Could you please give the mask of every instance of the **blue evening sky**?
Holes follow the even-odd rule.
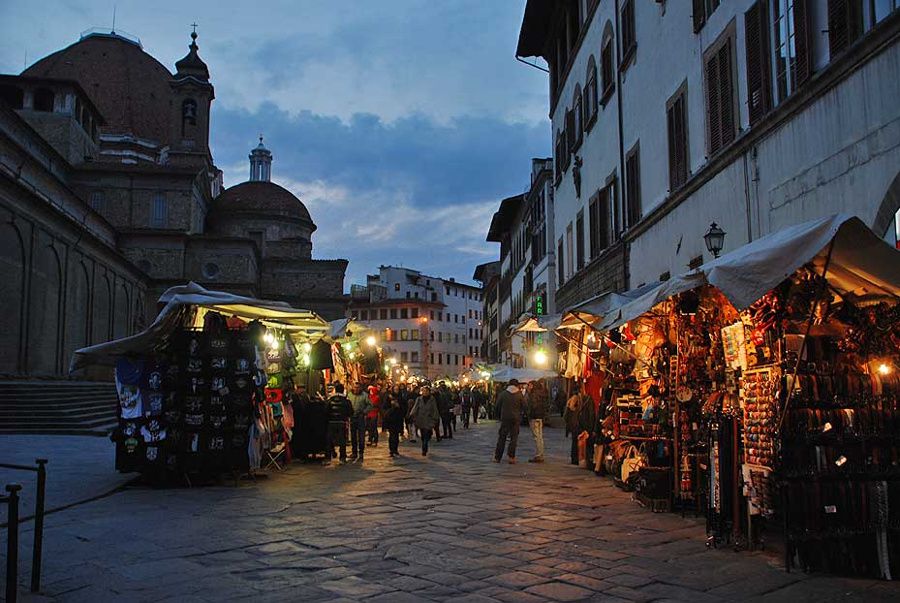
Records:
[[[186,54],[191,22],[198,22],[200,54],[208,64],[216,91],[212,120],[212,153],[223,172],[228,186],[248,178],[247,154],[261,132],[274,155],[273,180],[297,193],[306,204],[319,228],[313,239],[314,258],[349,258],[346,288],[383,264],[401,264],[435,275],[469,281],[476,264],[497,258],[498,246],[483,242],[489,221],[501,198],[527,189],[531,157],[550,154],[546,74],[515,61],[514,52],[525,0],[195,0],[187,2],[122,0],[82,2],[55,0],[4,0],[0,28],[0,73],[19,73],[25,65],[76,41],[84,29],[110,26],[115,4],[117,29],[139,36],[145,49],[173,71],[174,62]]]

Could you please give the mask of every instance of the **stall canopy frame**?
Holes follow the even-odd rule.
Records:
[[[159,299],[166,304],[152,324],[143,332],[124,338],[98,344],[77,350],[71,361],[70,372],[93,365],[113,365],[120,356],[147,354],[161,348],[176,330],[190,319],[193,326],[202,324],[203,315],[210,311],[219,312],[228,317],[235,316],[247,321],[258,320],[268,327],[286,330],[294,340],[313,342],[329,334],[331,325],[312,311],[294,308],[283,302],[263,300],[217,291],[210,291],[191,281],[188,285],[170,288]],[[191,314],[196,307],[197,312]]]
[[[822,275],[830,248],[831,256],[826,278],[831,289],[846,299],[862,304],[890,301],[896,303],[900,296],[900,252],[880,239],[858,217],[839,214],[796,225],[760,238],[703,265],[693,271],[662,283],[607,315],[595,327],[600,330],[613,329],[651,310],[660,303],[680,293],[707,285],[713,286],[720,290],[738,310],[744,310],[804,266],[809,265]]]

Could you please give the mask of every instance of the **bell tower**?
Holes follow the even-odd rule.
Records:
[[[174,159],[177,154],[188,155],[197,154],[209,159],[209,117],[211,103],[214,97],[214,89],[209,80],[208,67],[198,55],[196,24],[193,24],[194,29],[191,34],[191,41],[188,54],[176,63],[176,72],[170,83],[173,93],[170,145],[170,156]]]

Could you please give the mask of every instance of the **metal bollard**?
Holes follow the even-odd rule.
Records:
[[[46,478],[46,469],[47,459],[40,458],[35,461],[37,464],[37,481],[34,522],[34,536],[31,579],[31,592],[35,593],[40,590],[40,586],[42,559],[42,545],[44,521],[45,496]]]
[[[19,497],[18,492],[22,489],[20,484],[7,484],[5,488],[8,494],[6,498],[8,503],[7,526],[7,557],[6,580],[6,599],[7,603],[13,603],[17,600],[18,538],[18,530],[19,526],[18,511]]]

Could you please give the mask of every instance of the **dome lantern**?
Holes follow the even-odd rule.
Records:
[[[258,181],[271,182],[271,165],[273,158],[272,153],[263,145],[263,136],[259,135],[259,145],[253,149],[249,155],[250,165],[250,181]]]

